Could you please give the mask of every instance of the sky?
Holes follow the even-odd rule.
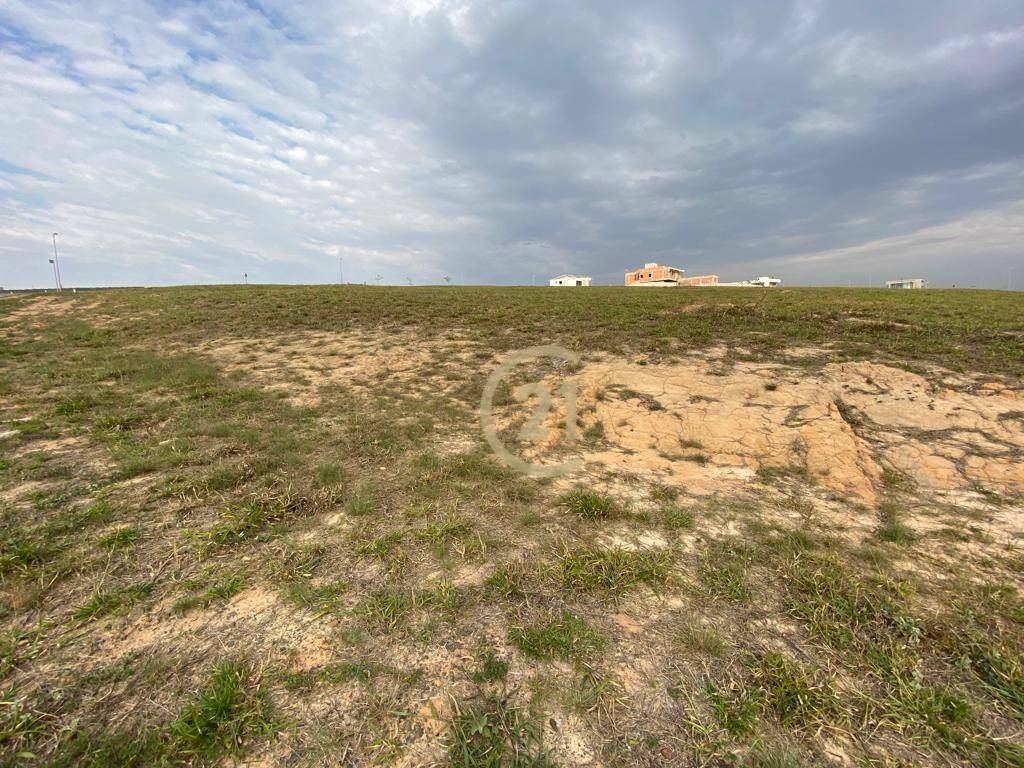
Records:
[[[717,2],[425,0],[347,2],[246,0],[194,2],[0,0],[0,286],[51,287],[54,231],[66,286],[240,283],[348,282],[537,284],[564,272],[592,275],[596,284],[621,284],[625,270],[653,261],[732,281],[773,274],[789,285],[864,285],[902,277],[926,277],[935,286],[1024,287],[1024,1]]]

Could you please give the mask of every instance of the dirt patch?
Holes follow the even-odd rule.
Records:
[[[17,301],[22,304],[0,318],[0,334],[5,336],[14,331],[16,327],[33,329],[41,327],[56,317],[62,317],[73,313],[77,315],[83,312],[89,312],[101,305],[99,301],[86,302],[68,293],[60,295],[47,293],[25,298],[19,297],[8,297],[4,300]]]
[[[216,644],[220,639],[242,634],[260,638],[262,645],[269,647],[296,639],[302,630],[301,624],[287,607],[282,604],[276,591],[258,587],[239,592],[227,605],[213,609],[197,610],[180,615],[171,610],[172,601],[168,601],[143,615],[118,623],[108,631],[97,635],[91,644],[98,654],[106,659],[122,657],[128,653],[184,643],[190,644],[200,641]]]
[[[453,390],[463,378],[466,371],[475,369],[473,350],[469,344],[457,337],[420,338],[412,334],[399,334],[376,331],[361,331],[357,333],[349,332],[271,336],[263,338],[234,338],[213,340],[196,347],[194,351],[210,356],[223,370],[252,384],[286,392],[291,403],[308,406],[320,404],[325,389],[339,387],[364,393],[380,393],[390,387],[403,392],[424,393]]]
[[[1024,489],[1024,425],[1011,415],[1024,409],[1024,396],[1006,387],[943,386],[914,373],[875,363],[833,363],[816,372],[775,364],[738,363],[724,371],[713,361],[695,357],[683,364],[639,365],[615,359],[586,364],[574,377],[578,388],[584,460],[589,467],[631,474],[697,494],[726,493],[754,483],[796,477],[834,494],[876,505],[887,471],[903,475],[923,488],[950,491],[979,486],[1000,492],[1017,493]],[[546,420],[549,432],[531,456],[572,448],[564,444],[563,410]]]

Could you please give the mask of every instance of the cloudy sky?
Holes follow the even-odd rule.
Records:
[[[1024,287],[1024,2],[681,2],[440,0],[364,1],[222,0],[194,2],[0,0],[0,286],[50,286],[50,234],[56,230],[65,281],[74,285],[241,282],[325,282],[337,280],[340,256],[347,281],[440,282],[528,283],[567,271],[591,274],[600,283],[621,282],[624,269],[653,260],[732,280],[773,273],[791,284],[858,284],[918,275],[937,283],[1005,287],[1015,265],[1014,287]]]

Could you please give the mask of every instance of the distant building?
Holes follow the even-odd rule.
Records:
[[[567,275],[562,275],[549,280],[549,286],[556,286],[579,287],[586,287],[591,285],[592,278],[589,276]]]
[[[766,276],[762,276],[754,279],[736,282],[722,283],[717,284],[723,287],[761,287],[768,288],[780,286],[782,281],[778,278]]]
[[[625,272],[625,285],[639,287],[677,287],[682,283],[684,270],[673,267],[660,265],[656,263],[646,263],[643,268]]]
[[[886,288],[905,289],[923,289],[928,287],[926,280],[919,278],[915,278],[911,279],[905,279],[886,281]]]
[[[679,284],[684,287],[713,287],[719,285],[719,277],[716,275],[704,275],[702,276],[694,276],[682,278]]]

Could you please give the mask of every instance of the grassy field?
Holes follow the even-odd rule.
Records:
[[[1020,529],[1024,506],[1011,485],[937,495],[883,462],[875,506],[826,493],[803,469],[764,465],[743,485],[698,495],[647,476],[601,470],[562,483],[521,477],[493,460],[478,429],[478,409],[485,378],[507,351],[557,343],[591,360],[618,360],[647,369],[683,364],[706,352],[716,373],[785,359],[787,375],[798,378],[847,360],[876,362],[970,394],[989,384],[1019,398],[1024,367],[1024,294],[986,291],[529,289],[248,286],[23,294],[0,301],[0,766],[287,765],[621,766],[694,765],[1018,766],[1024,764],[1024,610]],[[683,442],[690,464],[705,463],[700,445]],[[1022,422],[1023,409],[1000,416],[1009,427]],[[839,514],[871,524],[837,528]]]

